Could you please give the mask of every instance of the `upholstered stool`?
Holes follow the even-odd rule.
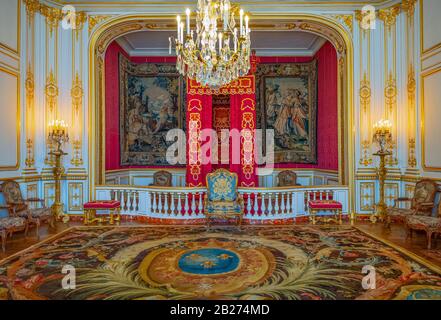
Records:
[[[315,226],[317,219],[317,213],[321,211],[328,211],[334,213],[334,217],[330,218],[328,217],[324,218],[325,222],[329,222],[333,221],[340,224],[342,223],[342,204],[334,200],[308,200],[308,206],[310,215],[310,219]]]
[[[407,236],[411,238],[413,230],[421,230],[426,232],[427,240],[427,247],[429,251],[432,246],[432,238],[433,234],[441,234],[441,218],[437,217],[426,216],[418,215],[411,215],[406,218],[407,231],[408,230]]]
[[[108,201],[104,200],[95,201],[89,202],[84,204],[84,224],[86,225],[91,224],[97,222],[102,223],[107,221],[111,224],[121,221],[121,216],[120,212],[121,210],[121,205],[119,201],[111,200]],[[103,217],[97,217],[96,212],[99,210],[109,210],[109,218]]]
[[[19,217],[7,217],[3,218],[0,218],[0,234],[2,245],[2,251],[5,252],[6,245],[6,241],[7,237],[13,233],[13,232],[25,230],[25,234],[27,234],[28,224],[27,220],[25,218]]]

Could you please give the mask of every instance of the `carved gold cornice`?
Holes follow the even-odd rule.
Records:
[[[28,16],[33,17],[37,11],[38,12],[40,9],[40,2],[37,0],[23,0],[24,3],[26,7],[26,11],[28,15]]]
[[[64,17],[64,15],[61,9],[56,8],[41,4],[40,7],[40,12],[46,19],[47,26],[50,28],[51,35],[55,29],[58,28],[59,23]]]
[[[87,21],[88,16],[87,15],[85,12],[79,12],[75,14],[75,16],[73,28],[78,31],[81,31]]]
[[[409,16],[413,16],[415,11],[415,7],[417,0],[403,0],[402,3],[402,10],[406,12]]]
[[[395,25],[397,17],[400,14],[401,10],[401,6],[399,5],[394,5],[394,6],[384,9],[380,9],[378,12],[378,18],[384,22],[387,27],[391,27],[391,26]]]

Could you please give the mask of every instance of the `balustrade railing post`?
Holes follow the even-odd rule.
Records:
[[[182,207],[181,198],[181,194],[182,193],[178,192],[178,200],[177,211],[179,215],[182,215]]]

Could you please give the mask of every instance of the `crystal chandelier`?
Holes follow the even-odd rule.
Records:
[[[177,39],[170,38],[170,55],[173,41],[176,47],[177,67],[179,73],[197,81],[204,86],[216,89],[228,84],[242,76],[247,75],[250,69],[250,38],[249,17],[245,15],[243,10],[231,4],[229,0],[198,0],[198,6],[196,12],[196,30],[192,30],[190,23],[191,13],[190,9],[186,9],[186,33],[184,37],[184,23],[178,14],[177,19]],[[239,27],[236,26],[236,17],[239,17]]]

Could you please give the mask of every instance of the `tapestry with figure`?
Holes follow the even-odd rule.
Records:
[[[183,129],[185,113],[183,109],[184,105],[184,82],[177,72],[175,64],[140,63],[133,63],[124,56],[120,55],[120,126],[121,166],[169,166],[166,157],[167,148],[173,143],[166,140],[167,132],[172,129]]]
[[[285,163],[294,163],[317,164],[317,158],[317,85],[317,60],[309,63],[295,63],[259,64],[256,73],[256,87],[258,100],[257,107],[258,124],[263,129],[264,139],[266,134],[266,129],[273,129],[275,138],[274,160],[276,164]]]

